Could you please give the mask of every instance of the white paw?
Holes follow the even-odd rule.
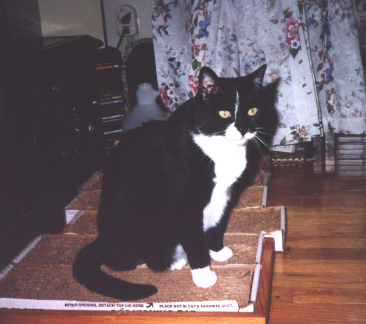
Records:
[[[233,253],[231,249],[227,247],[224,247],[224,248],[217,252],[210,250],[209,253],[211,258],[216,261],[220,261],[221,262],[226,261],[232,257],[233,255]]]
[[[192,279],[196,286],[203,288],[207,288],[211,287],[215,284],[217,280],[217,276],[215,272],[211,271],[209,266],[206,267],[201,269],[197,269],[191,270],[192,274]]]
[[[183,258],[181,259],[180,259],[171,264],[170,268],[168,269],[171,270],[182,270],[183,267],[187,264],[187,260]]]

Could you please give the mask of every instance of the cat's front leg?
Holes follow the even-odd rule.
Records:
[[[186,232],[192,234],[186,236],[182,242],[182,246],[187,256],[188,262],[190,266],[192,275],[192,279],[196,286],[203,288],[207,288],[213,286],[217,280],[217,276],[215,272],[210,269],[210,260],[209,251],[206,244],[203,231],[199,226],[195,227],[191,226]]]
[[[223,262],[228,260],[229,259],[233,256],[233,251],[228,247],[223,245],[224,231],[223,227],[226,228],[226,226],[223,226],[222,222],[213,228],[209,229],[207,233],[206,232],[206,237],[208,242],[209,250],[210,257],[215,261]]]

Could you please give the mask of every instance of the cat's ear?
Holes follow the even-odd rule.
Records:
[[[263,65],[251,74],[252,78],[252,82],[254,86],[254,88],[258,90],[261,89],[262,85],[262,84],[267,66],[265,63],[264,65]]]
[[[206,98],[208,94],[215,93],[219,91],[218,81],[218,77],[214,71],[211,68],[207,67],[202,67],[200,71],[199,78],[199,92],[203,98],[204,99]]]

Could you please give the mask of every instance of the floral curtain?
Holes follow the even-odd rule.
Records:
[[[365,83],[360,53],[358,35],[356,27],[354,4],[352,0],[304,0],[304,7],[310,43],[311,57],[314,63],[314,71],[321,107],[321,113],[325,132],[331,131],[348,134],[360,134],[365,132],[366,124]]]
[[[321,119],[323,110],[317,93],[321,94],[318,77],[314,72],[313,58],[315,51],[314,44],[308,41],[307,19],[311,14],[310,10],[315,10],[315,6],[308,5],[306,17],[295,0],[152,0],[153,8],[153,33],[158,82],[161,95],[165,104],[173,111],[182,103],[196,94],[199,70],[203,66],[211,66],[220,77],[230,77],[243,76],[255,70],[265,63],[268,65],[264,82],[269,83],[280,77],[277,107],[280,115],[280,127],[274,139],[274,145],[285,145],[308,141],[314,136],[321,135],[323,131]]]

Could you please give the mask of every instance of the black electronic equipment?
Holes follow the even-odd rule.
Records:
[[[101,128],[106,149],[109,150],[115,147],[115,143],[119,140],[122,134],[122,120],[126,113],[126,107],[123,95],[123,87],[121,75],[121,64],[122,66],[121,52],[115,48],[107,47],[108,48],[98,49],[96,53],[96,72],[98,88],[98,101],[94,103],[99,106],[99,110],[101,122]]]

